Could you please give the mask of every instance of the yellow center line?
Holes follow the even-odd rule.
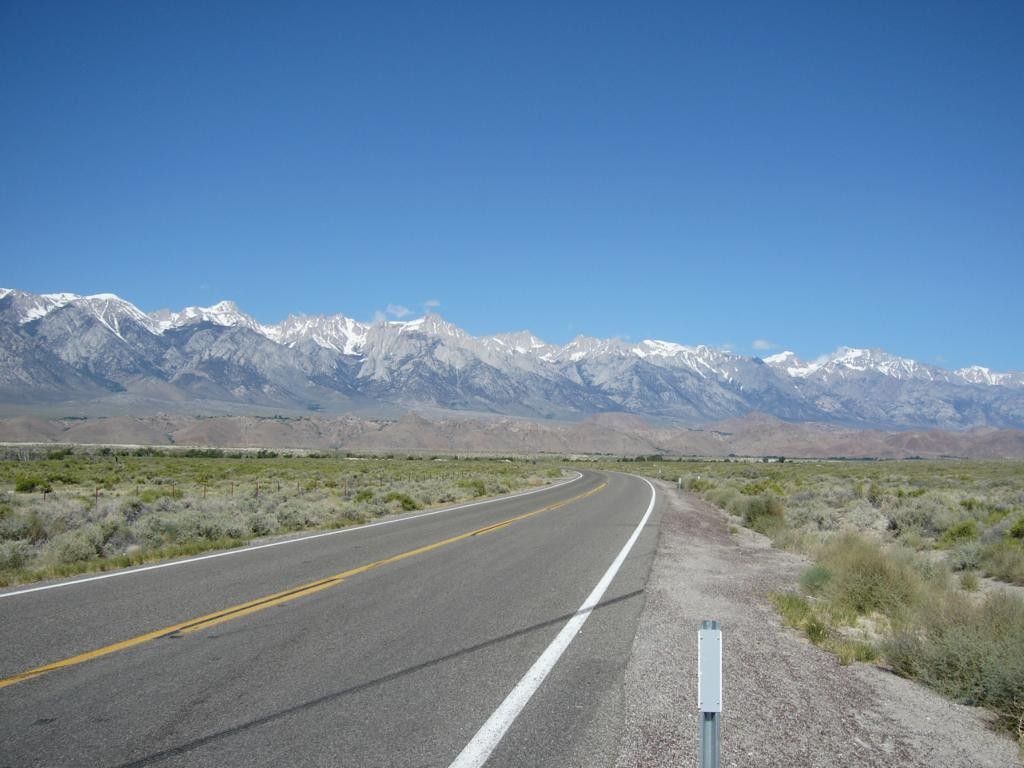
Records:
[[[0,679],[0,688],[137,646],[155,639],[184,635],[289,602],[339,584],[351,577],[431,551],[476,536],[485,535],[531,517],[566,506],[602,491],[608,484],[603,483],[593,489],[568,499],[492,524],[363,565],[329,577],[227,608],[204,616],[198,617],[23,672]]]

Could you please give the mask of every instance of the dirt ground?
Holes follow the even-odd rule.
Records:
[[[793,588],[807,560],[772,548],[765,538],[746,530],[730,535],[728,515],[692,495],[681,493],[670,483],[659,484],[666,500],[658,549],[625,683],[626,720],[616,766],[622,768],[698,765],[698,741],[696,698],[696,635],[702,619],[720,619],[723,624],[724,670],[724,713],[722,729],[722,765],[741,767],[805,766],[998,767],[1022,766],[1016,743],[990,729],[986,711],[959,705],[871,664],[842,665],[783,625],[767,598],[768,592]]]

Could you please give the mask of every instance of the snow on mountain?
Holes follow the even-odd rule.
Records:
[[[113,294],[105,293],[75,298],[66,303],[88,309],[99,321],[119,338],[124,339],[122,332],[122,324],[126,318],[139,324],[151,332],[156,332],[157,326],[153,319],[133,304]]]
[[[992,386],[1024,386],[1024,372],[1010,372],[1002,373],[994,372],[985,367],[975,365],[956,370],[954,374],[969,383]]]
[[[293,315],[277,325],[262,325],[231,302],[147,314],[115,295],[35,294],[0,288],[0,336],[6,356],[0,354],[0,398],[33,403],[45,394],[53,401],[124,391],[187,401],[204,399],[306,408],[358,398],[364,401],[561,418],[600,412],[619,411],[690,422],[731,417],[757,410],[788,420],[815,420],[870,426],[966,428],[979,425],[1024,426],[1024,373],[996,373],[977,365],[954,372],[877,350],[845,347],[808,363],[789,351],[758,359],[719,349],[651,339],[635,342],[579,336],[564,345],[549,344],[527,331],[476,337],[434,313],[412,320],[362,323],[342,315]],[[229,332],[237,327],[254,333]]]
[[[529,358],[539,361],[544,361],[557,352],[559,348],[540,339],[529,331],[519,331],[479,337],[477,340],[480,346],[499,356],[510,357],[514,359]]]
[[[269,338],[272,332],[251,317],[240,310],[234,301],[225,300],[208,307],[187,307],[180,312],[171,312],[167,310],[160,310],[151,314],[151,319],[155,322],[159,332],[198,322],[207,322],[224,327],[234,327],[239,326],[246,327]]]
[[[824,379],[843,378],[850,374],[873,372],[899,380],[916,379],[947,381],[949,377],[941,369],[887,353],[881,350],[843,347],[808,364],[791,352],[787,351],[765,358],[765,363],[780,370],[795,378],[814,378]]]
[[[444,319],[436,313],[431,313],[411,321],[387,321],[387,324],[401,332],[413,331],[429,335],[464,339],[471,338],[467,332]]]
[[[19,325],[25,325],[44,318],[54,311],[70,305],[76,306],[87,311],[118,337],[123,339],[121,325],[125,319],[131,319],[153,333],[156,328],[151,318],[131,303],[113,294],[105,293],[83,296],[67,292],[36,295],[12,289],[3,289],[0,299],[10,297]]]
[[[17,317],[17,322],[23,325],[46,316],[52,311],[66,305],[76,299],[81,298],[77,294],[69,293],[33,294],[13,289],[3,289],[3,294],[0,299],[9,297]]]
[[[764,362],[770,366],[784,371],[791,377],[797,377],[801,378],[805,377],[816,370],[816,366],[812,366],[808,364],[791,351],[785,351],[764,358]]]
[[[302,341],[311,341],[319,346],[339,352],[346,355],[357,355],[361,353],[366,341],[368,326],[343,315],[313,315],[291,316],[279,325],[266,327],[270,339],[289,346],[294,346]]]

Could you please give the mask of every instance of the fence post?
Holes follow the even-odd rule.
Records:
[[[698,703],[701,733],[700,744],[700,768],[720,768],[720,734],[722,706],[722,642],[721,623],[716,620],[704,620],[698,634]]]

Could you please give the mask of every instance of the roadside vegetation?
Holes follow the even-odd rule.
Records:
[[[1024,752],[1024,584],[1024,463],[994,461],[672,462],[663,460],[618,463],[613,467],[673,480],[733,515],[731,531],[742,525],[769,536],[776,546],[808,555],[813,562],[791,591],[769,596],[785,622],[809,640],[835,654],[841,663],[872,662],[919,681],[964,704],[986,707],[994,713],[996,726],[1016,736]]]
[[[269,450],[242,454],[209,449],[177,452],[105,450],[93,453],[64,448],[34,455],[24,450],[0,462],[0,586],[112,568],[241,545],[257,537],[362,524],[389,515],[471,500],[542,485],[562,475],[556,465],[529,461],[424,457],[283,456]]]

